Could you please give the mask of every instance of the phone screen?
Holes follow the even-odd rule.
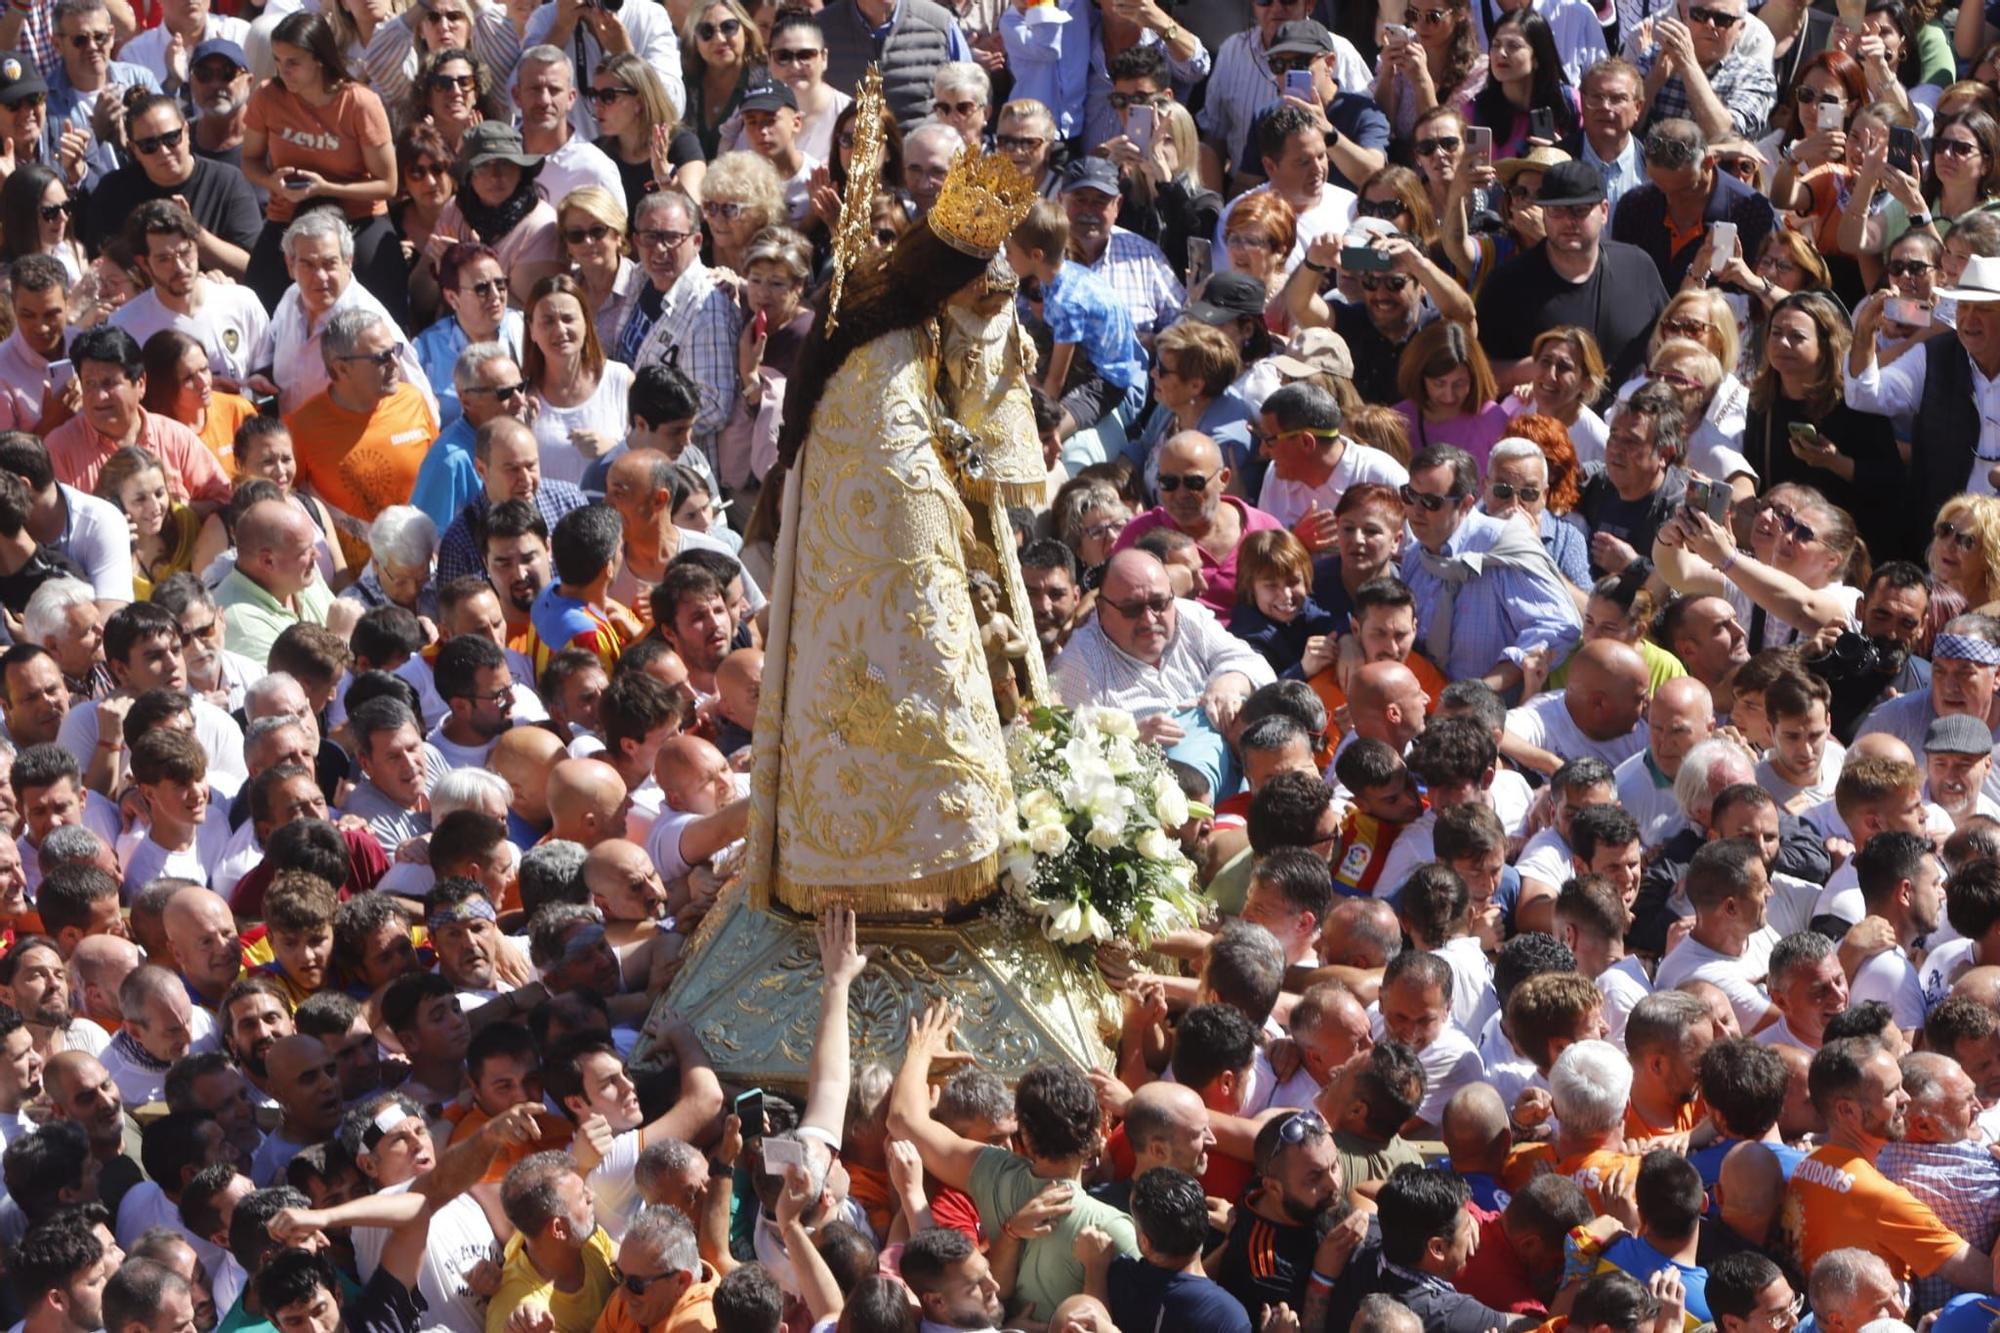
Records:
[[[1149,151],[1153,142],[1156,122],[1154,109],[1149,106],[1135,106],[1129,110],[1125,128],[1127,138],[1142,154]]]
[[[1206,238],[1190,238],[1187,243],[1188,261],[1187,286],[1191,289],[1212,275],[1212,242]]]
[[[1530,111],[1529,136],[1551,142],[1555,136],[1553,113],[1548,108],[1535,108]]]

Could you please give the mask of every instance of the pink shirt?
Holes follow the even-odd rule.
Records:
[[[1394,410],[1405,418],[1412,455],[1429,446],[1443,444],[1461,448],[1472,456],[1483,477],[1493,445],[1510,433],[1511,421],[1502,403],[1490,403],[1478,412],[1441,423],[1424,423],[1415,404],[1407,399],[1395,405]]]
[[[0,343],[0,429],[33,431],[41,419],[42,407],[49,383],[48,362],[27,346],[18,330]]]
[[[1226,619],[1234,609],[1237,599],[1237,549],[1233,547],[1225,560],[1219,562],[1206,550],[1197,545],[1206,579],[1206,587],[1198,601]],[[1148,532],[1161,527],[1178,527],[1165,510],[1156,507],[1130,521],[1114,545],[1113,551],[1129,548]],[[1234,496],[1224,496],[1222,502],[1238,510],[1241,526],[1238,548],[1242,538],[1259,531],[1276,529],[1282,526],[1274,517]]]
[[[184,424],[142,409],[142,428],[134,442],[160,458],[167,470],[170,490],[177,500],[226,503],[231,495],[230,483],[213,452]],[[58,480],[91,494],[104,463],[121,445],[98,432],[81,413],[47,436],[45,442]]]

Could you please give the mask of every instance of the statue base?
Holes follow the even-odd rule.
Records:
[[[1023,914],[989,912],[959,922],[858,922],[858,944],[873,955],[850,995],[850,1030],[853,1062],[899,1064],[912,1019],[936,999],[948,1000],[962,1008],[956,1044],[1011,1083],[1034,1064],[1064,1057],[1084,1069],[1112,1064],[1106,1037],[1117,1032],[1119,1003],[1095,968],[1080,965]],[[689,945],[687,960],[662,999],[694,1029],[724,1082],[803,1093],[808,1077],[822,989],[815,922],[779,909],[756,909],[740,880],[726,888]]]

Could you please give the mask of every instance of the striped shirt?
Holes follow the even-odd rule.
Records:
[[[1185,291],[1158,245],[1130,231],[1114,226],[1105,250],[1096,263],[1081,265],[1104,281],[1127,308],[1136,331],[1141,335],[1152,336],[1177,320],[1185,301]]]

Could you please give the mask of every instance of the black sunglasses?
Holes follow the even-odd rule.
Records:
[[[726,38],[734,38],[740,33],[742,25],[738,19],[730,18],[717,23],[704,22],[697,25],[695,32],[699,41],[711,41],[719,35]]]
[[[74,215],[77,207],[77,200],[69,199],[58,204],[44,205],[39,210],[39,215],[42,221],[51,223]]]
[[[185,128],[181,127],[152,136],[136,138],[131,141],[132,148],[139,154],[149,156],[164,149],[172,150],[179,148],[185,136]]]
[[[611,233],[607,225],[599,223],[584,227],[568,229],[563,232],[563,238],[566,243],[573,245],[599,242]]]
[[[1449,152],[1458,152],[1463,140],[1457,136],[1440,136],[1420,139],[1413,142],[1417,156],[1430,156],[1440,151]]]
[[[1961,552],[1970,553],[1980,544],[1981,537],[1975,532],[1959,530],[1947,521],[1939,521],[1934,528],[1934,536],[1937,541],[1952,541]]]
[[[1531,504],[1539,500],[1543,489],[1536,486],[1517,486],[1504,482],[1495,481],[1490,483],[1490,490],[1493,498],[1504,501],[1518,497],[1522,502]]]
[[[1394,221],[1407,211],[1407,205],[1399,199],[1392,199],[1378,201],[1360,200],[1355,205],[1355,214],[1360,217],[1365,217],[1388,221]]]
[[[1720,29],[1727,30],[1742,21],[1743,16],[1703,6],[1691,6],[1688,12],[1688,16],[1691,22],[1705,24]]]
[[[1198,474],[1175,475],[1162,473],[1157,478],[1157,488],[1163,494],[1176,492],[1184,486],[1191,492],[1203,492],[1214,479],[1215,473],[1205,476]]]
[[[1417,505],[1432,513],[1436,513],[1456,504],[1460,497],[1457,491],[1441,496],[1416,491],[1410,484],[1406,483],[1399,488],[1399,496],[1406,506]]]

